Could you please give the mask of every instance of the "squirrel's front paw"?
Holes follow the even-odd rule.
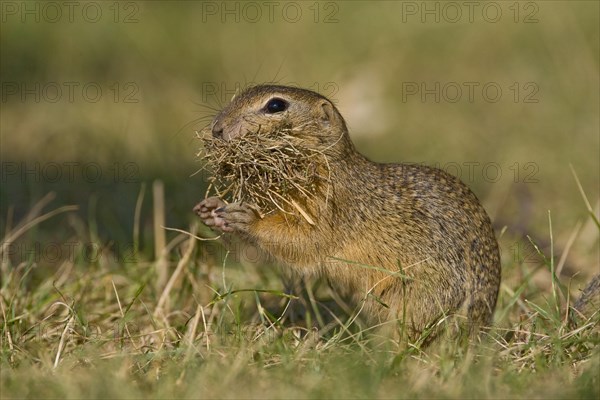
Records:
[[[201,219],[204,224],[212,228],[215,228],[223,230],[224,223],[225,221],[215,215],[215,210],[227,205],[220,198],[216,197],[209,197],[196,205],[193,210]]]
[[[219,228],[225,232],[248,233],[252,224],[259,218],[257,213],[253,208],[246,204],[242,203],[230,203],[214,210],[215,219],[219,221],[223,221],[222,227]]]
[[[240,232],[244,233],[249,231],[249,227],[258,217],[257,213],[251,207],[246,204],[238,203],[226,204],[220,199],[216,197],[209,197],[196,205],[193,210],[201,219],[206,226],[218,229],[224,232]]]

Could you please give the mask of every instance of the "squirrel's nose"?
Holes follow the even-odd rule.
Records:
[[[223,137],[223,126],[218,120],[214,122],[212,128],[212,134],[214,138],[217,138],[222,139]]]

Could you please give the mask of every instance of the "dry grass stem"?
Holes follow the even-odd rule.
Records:
[[[55,359],[53,366],[55,369],[58,365],[60,360],[61,354],[64,348],[66,341],[70,336],[68,335],[72,328],[74,323],[75,317],[75,315],[72,315],[69,319],[61,335]]]
[[[195,248],[196,241],[191,237],[187,242],[187,246],[184,255],[179,262],[175,270],[171,276],[164,289],[157,303],[154,313],[154,319],[164,312],[163,309],[166,302],[168,298],[169,294],[175,283],[175,282],[180,275],[184,268],[189,262]]]

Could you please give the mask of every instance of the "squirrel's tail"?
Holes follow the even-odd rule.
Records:
[[[587,320],[591,318],[596,314],[600,313],[600,274],[597,274],[590,282],[584,290],[580,297],[573,306],[575,319],[580,320]]]

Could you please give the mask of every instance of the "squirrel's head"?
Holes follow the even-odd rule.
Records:
[[[265,213],[289,208],[293,204],[301,204],[328,195],[332,174],[337,166],[351,160],[355,152],[342,117],[331,101],[319,94],[308,90],[291,87],[270,85],[252,86],[237,95],[220,111],[203,135],[204,159],[212,168],[214,177],[213,183],[220,197],[230,193],[234,201],[248,201],[256,205]]]
[[[293,87],[274,85],[260,85],[250,87],[235,96],[232,100],[214,119],[211,126],[212,137],[229,140],[251,132],[259,135],[263,132],[278,129],[284,126],[293,131],[295,136],[303,138],[306,133],[306,139],[315,141],[314,145],[324,145],[331,144],[341,139],[348,140],[347,129],[343,118],[331,101],[325,97],[313,91]]]

